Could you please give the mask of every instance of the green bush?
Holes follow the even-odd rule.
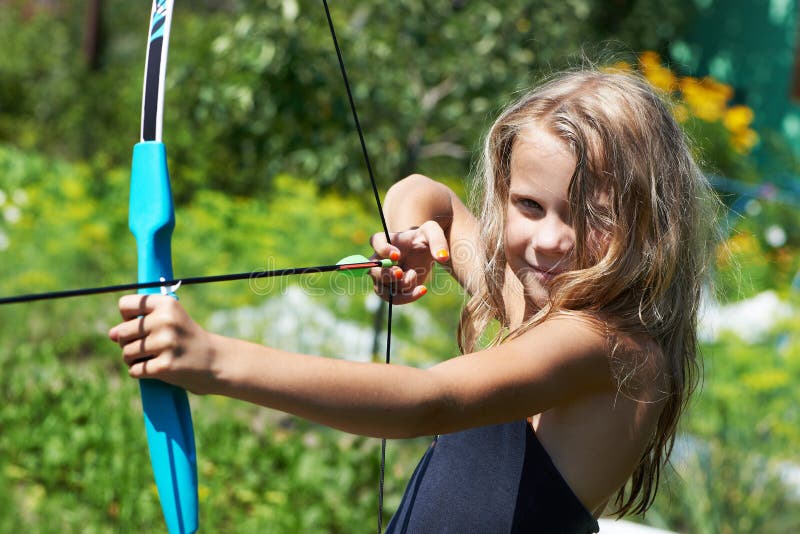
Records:
[[[161,529],[163,524],[148,459],[136,382],[128,379],[117,348],[106,339],[106,330],[118,320],[115,294],[92,297],[0,307],[0,388],[3,403],[0,425],[0,527],[35,532],[107,532]],[[379,440],[349,436],[263,409],[220,398],[192,397],[199,461],[201,524],[208,531],[347,532],[355,525],[374,525],[376,514]],[[97,196],[86,187],[92,168],[52,160],[0,145],[0,229],[5,245],[0,252],[0,295],[132,281],[135,258],[133,240],[126,227],[127,171],[118,169],[108,173],[108,196]],[[232,197],[209,191],[196,195],[193,202],[178,209],[174,249],[177,273],[194,275],[308,264],[328,264],[354,252],[368,253],[366,238],[376,227],[375,218],[357,201],[321,191],[311,182],[284,176],[278,178],[270,201]],[[280,283],[265,295],[243,282],[181,289],[181,300],[201,320],[220,310],[256,305],[277,296],[289,286]],[[373,315],[363,302],[372,287],[366,279],[344,296],[329,292],[330,274],[304,283],[314,300],[319,312],[336,310],[337,319],[370,328]],[[390,442],[387,477],[386,518],[396,508],[407,480],[427,441]],[[429,362],[434,354],[454,353],[453,342],[436,328],[431,332],[413,332],[414,322],[401,320],[395,323],[395,347],[409,346],[414,336],[414,356]],[[430,314],[433,324],[454,320],[459,294],[427,297],[433,310],[451,309],[450,319],[439,311]]]

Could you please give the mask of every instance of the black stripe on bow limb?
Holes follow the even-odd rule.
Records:
[[[133,291],[141,289],[158,287],[171,288],[179,285],[184,286],[229,281],[322,273],[340,271],[348,271],[386,266],[384,261],[377,260],[364,262],[306,267],[300,267],[229,274],[205,276],[138,283],[134,283],[85,288],[28,294],[9,297],[0,297],[0,305],[67,298],[116,292]]]
[[[345,66],[334,27],[327,0],[322,0],[332,39],[336,52],[352,115],[358,134],[363,156],[369,177],[377,207],[387,242],[391,244],[389,232],[382,206],[363,133],[356,109]],[[377,533],[381,534],[383,521],[383,501],[385,470],[386,439],[381,441],[380,469],[378,503],[378,514]],[[390,364],[392,314],[393,294],[390,290],[388,298],[387,331],[385,363]]]

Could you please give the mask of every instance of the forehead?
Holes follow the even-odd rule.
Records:
[[[523,129],[518,135],[512,149],[510,169],[511,188],[516,189],[528,187],[545,188],[561,196],[565,196],[574,172],[576,164],[576,159],[566,143],[547,129],[532,125]]]

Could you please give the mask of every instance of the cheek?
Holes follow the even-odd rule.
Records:
[[[527,242],[526,237],[525,227],[512,217],[511,217],[506,221],[506,225],[504,231],[504,247],[507,252],[512,251],[524,250]]]

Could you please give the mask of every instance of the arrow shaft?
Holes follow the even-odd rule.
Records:
[[[50,300],[119,292],[134,291],[153,288],[170,287],[178,285],[185,286],[230,281],[313,274],[330,272],[366,269],[384,266],[384,262],[377,261],[289,268],[238,273],[194,277],[103,286],[13,296],[0,298],[0,305],[37,301]]]

